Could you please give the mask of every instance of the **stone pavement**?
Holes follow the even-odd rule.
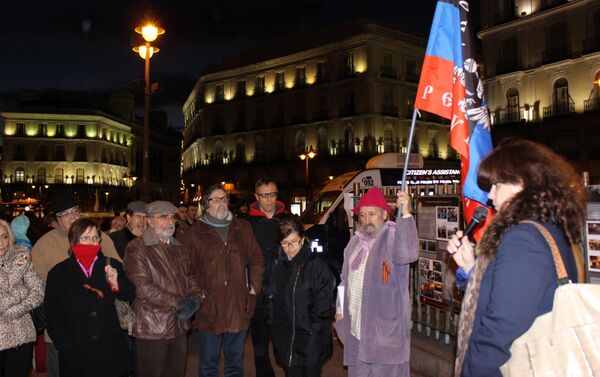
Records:
[[[413,331],[412,335],[411,366],[411,377],[448,377],[452,376],[452,370],[454,354],[454,344],[446,345],[442,342]],[[343,349],[339,341],[335,340],[333,354],[332,358],[324,365],[322,377],[347,377],[347,370],[343,365]],[[188,355],[186,377],[198,377],[198,355],[196,339],[194,335],[191,335],[189,343],[189,350]],[[255,377],[252,343],[249,337],[245,344],[244,377]],[[275,372],[277,377],[284,377],[284,373],[281,367],[274,365]],[[47,377],[47,373],[32,373],[31,377]],[[223,376],[223,361],[221,356],[220,376]]]

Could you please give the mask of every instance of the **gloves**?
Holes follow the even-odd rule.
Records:
[[[179,301],[179,307],[175,313],[176,318],[181,322],[185,322],[190,319],[199,308],[200,304],[198,300],[194,297],[185,297]]]

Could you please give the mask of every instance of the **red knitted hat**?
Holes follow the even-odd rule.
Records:
[[[383,195],[378,187],[371,187],[363,196],[353,210],[354,214],[358,216],[360,215],[360,208],[365,206],[369,206],[378,207],[383,209],[389,213],[391,213],[391,209],[388,204],[386,199]]]

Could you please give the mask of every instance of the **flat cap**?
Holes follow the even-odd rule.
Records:
[[[132,213],[139,213],[146,214],[146,205],[144,202],[140,201],[134,201],[127,204],[127,211],[131,212]]]
[[[178,209],[173,204],[167,201],[154,201],[146,206],[146,212],[148,216],[164,215],[173,214],[178,214]]]
[[[78,206],[78,198],[71,193],[67,192],[62,192],[64,193],[60,193],[53,198],[50,203],[50,208],[53,213],[56,214],[77,206]]]

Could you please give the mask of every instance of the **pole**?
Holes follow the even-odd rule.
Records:
[[[407,147],[407,153],[406,151],[402,178],[401,191],[404,192],[406,188],[406,177],[407,173],[410,154],[413,138],[417,115],[419,114],[417,109],[415,108],[413,112]],[[399,219],[402,215],[402,206],[399,206],[397,216]]]
[[[143,141],[143,165],[142,188],[141,197],[143,201],[148,201],[149,189],[149,137],[150,129],[149,131],[150,103],[150,52],[150,42],[146,42],[145,69],[145,83],[144,106],[144,118]]]

